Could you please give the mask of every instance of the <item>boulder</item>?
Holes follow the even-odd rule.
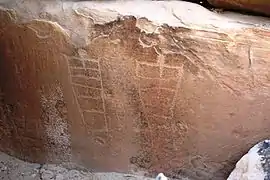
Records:
[[[269,62],[270,21],[266,18],[247,16],[227,12],[219,14],[210,11],[197,4],[179,1],[101,1],[61,1],[33,0],[23,1],[19,0],[7,1],[2,0],[0,11],[0,150],[25,160],[40,163],[56,163],[71,162],[98,171],[107,171],[141,173],[149,173],[154,177],[160,171],[169,177],[185,176],[196,179],[209,179],[222,180],[228,176],[237,160],[256,142],[269,136],[270,116],[270,85]]]
[[[269,12],[270,6],[270,1],[268,0],[207,0],[210,4],[216,7],[221,8],[235,10],[239,10],[248,12],[252,12],[257,13],[263,15],[270,16],[270,10]]]
[[[247,154],[244,155],[237,163],[235,168],[232,172],[227,180],[262,180],[269,179],[270,177],[270,140],[265,140],[261,142],[260,142],[250,149]]]

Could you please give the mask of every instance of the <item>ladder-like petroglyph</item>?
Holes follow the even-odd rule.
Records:
[[[178,58],[176,62],[176,60],[172,58],[168,59],[161,55],[156,62],[136,61],[136,78],[139,79],[139,88],[140,98],[143,108],[143,113],[147,123],[147,128],[142,132],[141,136],[147,136],[143,139],[151,138],[151,145],[148,145],[150,149],[144,148],[146,152],[148,151],[149,153],[154,154],[151,158],[152,164],[153,168],[157,170],[163,155],[164,156],[166,153],[167,159],[173,159],[174,155],[172,154],[178,149],[175,146],[175,141],[183,141],[180,139],[174,139],[175,135],[180,132],[175,132],[177,124],[174,115],[175,104],[180,86],[181,81],[183,74],[183,62],[181,65]],[[153,163],[154,162],[160,162],[158,163]]]
[[[173,101],[177,88],[178,79],[179,73],[181,68],[175,67],[171,67],[161,66],[157,64],[141,63],[137,61],[137,71],[136,75],[140,80],[140,88],[141,100],[144,105],[144,110],[146,114],[168,118],[172,118],[173,116],[172,109],[173,105]]]
[[[82,116],[83,121],[86,129],[91,135],[95,131],[108,131],[107,123],[106,119],[105,110],[104,96],[101,75],[100,65],[98,60],[90,59],[85,54],[78,57],[71,57],[69,60],[69,68],[73,89],[75,93],[76,100],[78,104],[79,110]],[[83,53],[81,49],[79,53]]]

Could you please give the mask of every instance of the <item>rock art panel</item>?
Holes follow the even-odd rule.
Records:
[[[123,85],[134,84],[139,94],[139,109],[130,109],[130,111],[138,112],[141,116],[138,120],[140,127],[141,148],[138,155],[130,158],[131,163],[154,172],[171,171],[171,176],[177,174],[188,175],[194,178],[224,178],[224,174],[228,174],[232,163],[238,155],[232,155],[228,160],[228,154],[224,155],[216,149],[240,148],[241,141],[248,137],[252,131],[256,132],[260,125],[256,127],[244,124],[245,109],[252,108],[251,100],[248,94],[254,92],[248,88],[251,84],[242,83],[238,81],[252,81],[249,74],[250,68],[254,68],[253,59],[258,57],[252,55],[252,50],[247,42],[238,42],[226,34],[203,31],[194,31],[182,28],[170,29],[165,29],[158,35],[148,35],[136,28],[136,21],[133,17],[110,24],[110,31],[105,27],[96,26],[97,30],[101,35],[95,35],[96,39],[89,44],[88,54],[93,57],[100,57],[104,64],[114,62],[114,60],[125,57],[130,61],[119,62],[105,69],[117,69],[116,73],[123,72],[117,68],[125,63],[130,64],[129,73],[133,77]],[[210,147],[204,144],[211,142],[222,142],[212,151]],[[234,108],[245,106],[242,112]],[[110,96],[114,94],[112,89],[104,93],[110,92]],[[216,162],[215,158],[221,160],[221,164]],[[255,84],[259,81],[268,82],[258,78]],[[265,124],[265,117],[260,121]],[[254,76],[261,76],[256,72]],[[242,91],[238,89],[245,89],[248,91]],[[103,47],[102,51],[97,47]],[[230,142],[230,147],[226,145]]]
[[[117,15],[115,19],[111,13],[108,20],[105,12],[99,14],[99,10],[92,10],[85,8],[84,14],[77,15],[70,6],[73,2],[58,9],[54,9],[53,13],[41,10],[49,14],[50,19],[35,17],[35,12],[28,16],[26,12],[0,10],[0,35],[0,104],[0,146],[1,150],[25,159],[42,162],[49,161],[55,162],[68,161],[83,165],[96,171],[114,171],[123,172],[143,170],[152,175],[162,172],[169,177],[180,177],[185,176],[195,179],[223,179],[228,176],[235,163],[252,144],[269,135],[269,61],[269,31],[256,28],[243,28],[210,30],[161,25],[135,16]],[[95,17],[90,16],[94,11]]]

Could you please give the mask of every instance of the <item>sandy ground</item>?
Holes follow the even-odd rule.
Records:
[[[65,168],[61,166],[57,165],[47,164],[44,165],[25,162],[0,152],[0,180],[153,180],[152,178],[148,178],[140,176],[116,173],[92,173],[88,171],[80,170],[72,168]]]

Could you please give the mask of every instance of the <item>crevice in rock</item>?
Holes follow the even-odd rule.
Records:
[[[185,1],[195,3],[200,5],[208,9],[213,9],[214,7],[214,6],[210,4],[207,0],[182,0]]]
[[[42,173],[41,171],[44,165],[45,164],[40,164],[40,165],[37,169],[38,171],[38,175],[40,180],[43,180]]]

